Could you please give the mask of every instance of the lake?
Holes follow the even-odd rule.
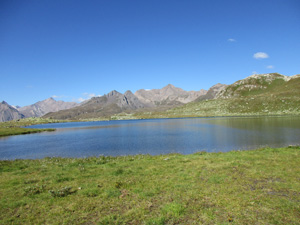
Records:
[[[35,128],[56,128],[56,132],[45,132],[36,134],[20,135],[0,138],[0,159],[32,159],[48,157],[84,157],[104,155],[109,156],[147,154],[154,155],[172,153],[191,154],[199,151],[216,152],[226,152],[232,150],[242,150],[255,149],[266,146],[275,147],[281,147],[300,144],[300,117],[254,117],[250,118],[236,117],[217,117],[215,118],[200,118],[166,119],[133,120],[115,121],[79,122],[36,125],[30,127]]]

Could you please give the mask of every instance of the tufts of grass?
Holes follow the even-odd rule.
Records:
[[[64,197],[69,195],[73,193],[75,193],[75,191],[70,190],[73,188],[71,187],[65,187],[57,190],[49,190],[50,195],[53,197]]]
[[[177,218],[181,216],[182,215],[183,215],[185,209],[183,205],[179,203],[174,202],[166,204],[162,208],[162,214],[166,216],[166,217]]]
[[[45,188],[45,185],[33,185],[35,186],[31,186],[27,187],[24,189],[25,195],[34,195],[39,194],[43,192],[44,192]]]
[[[48,158],[32,160],[26,160],[0,161],[1,180],[0,185],[0,224],[150,224],[299,224],[300,198],[300,148],[296,146],[278,149],[266,148],[250,151],[234,151],[226,153],[197,153],[189,155],[172,154],[155,156],[145,155],[110,157],[95,157],[78,159],[68,158]]]

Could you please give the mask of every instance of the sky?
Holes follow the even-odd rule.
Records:
[[[94,96],[103,95],[113,90],[123,93],[127,90],[134,92],[140,89],[157,89],[170,84],[188,91],[193,90],[208,89],[216,83],[231,84],[250,75],[276,72],[289,76],[300,73],[300,0],[141,0],[0,0],[0,101],[4,100],[12,105],[26,106],[53,96],[57,100],[80,102]]]

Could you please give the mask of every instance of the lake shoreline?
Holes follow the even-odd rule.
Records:
[[[203,118],[249,118],[272,117],[299,117],[299,114],[287,115],[279,115],[273,114],[275,115],[246,115],[212,116],[201,116],[179,117],[167,117],[139,118],[135,118],[113,119],[104,119],[99,118],[76,120],[56,120],[52,119],[34,118],[27,118],[14,121],[0,122],[0,138],[3,137],[18,135],[37,133],[44,132],[48,132],[55,131],[55,129],[42,129],[28,128],[29,126],[36,125],[52,123],[62,123],[83,122],[87,122],[110,121],[124,121],[141,120],[164,119],[180,119]]]
[[[148,224],[191,224],[195,223],[210,224],[226,224],[232,222],[239,224],[298,224],[299,218],[300,184],[299,176],[300,152],[300,147],[287,147],[285,148],[267,148],[245,151],[232,151],[224,153],[214,153],[198,152],[190,155],[172,154],[154,156],[148,155],[123,156],[113,157],[107,156],[80,158],[47,158],[32,160],[0,160],[1,181],[0,192],[0,224],[18,223],[27,224],[97,223],[102,224],[123,224],[127,223]]]

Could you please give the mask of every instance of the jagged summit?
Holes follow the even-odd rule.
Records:
[[[132,92],[128,90],[123,94],[115,90],[113,90],[107,94],[102,96],[92,98],[81,105],[67,110],[63,110],[55,113],[49,113],[44,117],[49,117],[61,119],[78,118],[93,118],[103,116],[108,116],[123,112],[131,112],[138,109],[146,107]]]
[[[171,84],[169,84],[161,89],[144,90],[144,89],[139,90],[133,94],[129,89],[123,94],[115,90],[111,91],[104,96],[96,97],[92,98],[81,105],[77,107],[68,110],[64,110],[56,113],[49,113],[44,117],[50,117],[59,119],[78,118],[90,118],[103,116],[107,116],[124,112],[130,112],[138,110],[156,108],[160,107],[165,109],[174,107],[178,105],[182,105],[184,103],[189,102],[206,93],[206,90],[194,91],[186,91]]]
[[[52,97],[50,97],[44,100],[45,101],[57,101]]]
[[[143,102],[153,107],[164,104],[167,105],[178,105],[190,102],[194,100],[200,96],[206,94],[207,91],[202,89],[203,90],[197,91],[186,91],[171,84],[167,85],[161,89],[153,89],[149,90],[141,89],[135,92],[135,95]]]
[[[155,112],[173,108],[177,106],[181,106],[187,103],[194,101],[194,103],[189,105],[202,104],[204,100],[213,100],[211,101],[204,101],[208,104],[227,98],[236,101],[251,96],[250,98],[260,96],[261,94],[265,96],[276,96],[278,92],[283,96],[294,96],[295,90],[298,86],[300,75],[288,76],[276,73],[270,73],[266,74],[257,74],[249,76],[230,85],[218,83],[210,88],[208,91],[204,90],[196,91],[186,91],[171,84],[169,84],[160,89],[141,89],[133,93],[129,90],[123,94],[115,90],[112,91],[105,95],[97,97],[94,97],[77,107],[54,113],[49,113],[44,117],[50,117],[58,119],[67,119],[71,118],[75,119],[86,118],[93,118],[110,116],[122,113],[134,113],[143,111],[150,112],[156,111]],[[201,110],[200,107],[194,110]]]
[[[109,97],[117,95],[118,95],[122,94],[118,92],[119,91],[114,90],[110,92],[105,96]]]

